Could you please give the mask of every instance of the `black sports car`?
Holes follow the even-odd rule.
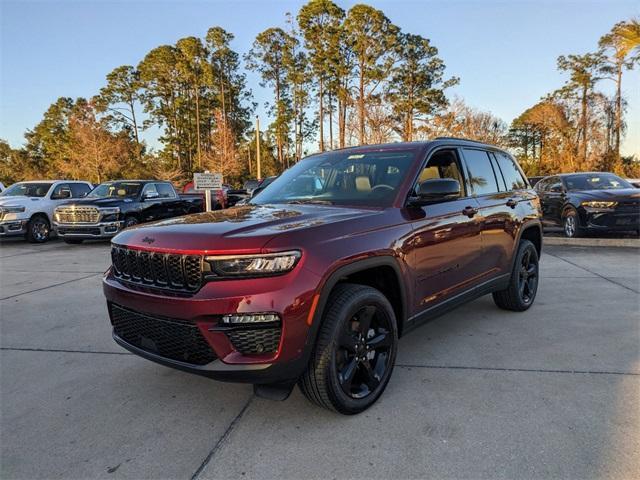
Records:
[[[594,173],[579,173],[563,174],[546,177],[539,181],[535,187],[540,197],[543,211],[543,225],[548,226],[562,226],[566,237],[576,237],[588,231],[610,232],[615,231],[633,231],[640,234],[640,191],[625,180],[611,173],[596,172]]]

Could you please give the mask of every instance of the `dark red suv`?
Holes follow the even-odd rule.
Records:
[[[539,200],[512,157],[497,148],[470,141],[442,137],[436,141],[366,146],[313,155],[294,165],[245,206],[220,211],[197,214],[127,229],[113,239],[112,266],[103,280],[115,341],[132,352],[161,364],[222,380],[253,383],[257,395],[285,399],[297,382],[306,397],[319,405],[346,414],[359,413],[377,401],[390,379],[398,347],[398,338],[425,321],[460,304],[491,292],[498,307],[515,311],[525,311],[534,302],[539,278],[538,262],[542,243]]]

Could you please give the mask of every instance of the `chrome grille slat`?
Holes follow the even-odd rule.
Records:
[[[181,292],[196,292],[202,286],[203,270],[203,257],[196,255],[185,255],[132,249],[113,245],[111,251],[113,271],[114,276],[127,282],[149,287],[154,287]]]
[[[56,209],[56,217],[59,223],[72,223],[93,224],[98,223],[100,215],[98,208],[94,207],[62,206]]]

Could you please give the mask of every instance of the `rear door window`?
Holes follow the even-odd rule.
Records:
[[[495,153],[499,168],[506,183],[507,191],[527,189],[527,183],[519,169],[511,158],[505,154],[500,152]]]
[[[486,195],[495,193],[499,191],[495,174],[492,167],[488,152],[483,150],[463,148],[465,161],[469,175],[469,182],[473,192],[476,195]]]

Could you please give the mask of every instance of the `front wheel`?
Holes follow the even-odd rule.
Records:
[[[127,216],[124,221],[124,228],[128,228],[138,224],[139,223],[137,218],[133,216]]]
[[[36,215],[32,217],[28,223],[27,228],[26,237],[29,242],[34,243],[43,243],[49,240],[50,236],[50,224],[47,218],[43,215]]]
[[[563,226],[563,230],[566,237],[571,238],[576,238],[582,236],[582,229],[580,229],[578,212],[574,208],[569,208],[563,215],[562,220]]]
[[[299,381],[299,386],[304,395],[319,406],[347,415],[360,413],[375,403],[387,386],[395,363],[398,335],[396,318],[393,309],[385,296],[379,291],[371,287],[346,283],[338,285],[329,298],[328,307],[318,334],[318,338],[307,369]]]
[[[533,304],[537,291],[539,275],[538,253],[533,243],[528,240],[521,240],[516,256],[511,276],[509,285],[506,289],[493,293],[493,299],[497,306],[505,310],[518,311],[525,311]]]

